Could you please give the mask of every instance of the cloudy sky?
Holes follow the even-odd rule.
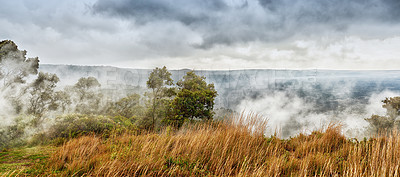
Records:
[[[9,39],[15,41],[20,48],[28,51],[28,57],[38,56],[42,63],[92,65],[109,65],[121,67],[148,68],[165,65],[170,68],[217,69],[269,68],[306,69],[314,68],[325,69],[400,69],[400,1],[396,0],[82,0],[78,1],[68,0],[0,0],[0,40]]]

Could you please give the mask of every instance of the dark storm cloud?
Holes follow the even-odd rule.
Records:
[[[190,1],[186,0],[146,0],[128,1],[130,0],[116,1],[100,0],[93,6],[93,10],[95,13],[99,13],[126,18],[130,18],[140,25],[144,25],[156,21],[164,21],[167,23],[174,21],[180,22],[192,30],[201,34],[204,40],[202,44],[198,47],[207,47],[207,44],[222,43],[228,44],[237,41],[247,40],[250,36],[247,32],[252,32],[253,40],[258,34],[248,28],[254,25],[252,21],[248,21],[245,19],[250,14],[241,13],[235,14],[236,12],[245,11],[247,7],[247,2],[245,1],[240,2],[233,6],[230,4],[223,1],[207,0],[194,0]],[[227,32],[226,28],[232,29]]]
[[[232,44],[253,41],[264,41],[268,42],[281,40],[289,38],[295,35],[312,35],[322,31],[339,32],[346,32],[349,27],[364,24],[400,23],[400,1],[396,0],[266,0],[252,1],[238,0],[234,1],[212,0],[125,0],[118,1],[103,0],[98,0],[93,7],[94,12],[131,19],[139,25],[161,20],[166,21],[176,21],[182,23],[192,30],[198,32],[203,37],[203,43],[197,47],[209,48],[216,44]]]
[[[137,0],[133,1],[129,0],[122,0],[120,1],[98,1],[93,7],[94,10],[98,12],[107,12],[114,15],[125,16],[131,16],[138,17],[136,20],[139,22],[144,22],[151,21],[155,19],[172,19],[177,20],[185,24],[189,25],[193,23],[198,23],[206,20],[209,15],[208,12],[212,12],[219,11],[223,10],[227,8],[226,4],[221,1],[209,0],[196,0],[192,1],[182,0],[169,1],[163,0]],[[205,12],[204,9],[208,9]]]
[[[265,8],[273,13],[277,13],[286,18],[295,20],[301,23],[305,22],[318,23],[328,23],[338,21],[365,20],[388,21],[400,21],[399,16],[400,1],[396,0],[294,0],[259,0],[260,4]]]

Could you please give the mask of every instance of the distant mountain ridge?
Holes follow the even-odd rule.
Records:
[[[324,109],[335,109],[339,103],[344,100],[353,99],[359,102],[363,102],[372,93],[384,90],[400,91],[400,70],[377,70],[369,71],[347,70],[295,70],[261,69],[253,69],[245,70],[195,70],[197,74],[205,76],[208,83],[214,83],[216,89],[219,95],[217,98],[217,107],[234,108],[242,99],[256,99],[266,94],[272,94],[277,91],[281,91],[293,93],[312,101],[329,98],[326,102],[334,102],[327,104],[331,106],[323,105]],[[102,89],[128,90],[140,87],[145,89],[148,76],[152,69],[136,69],[122,68],[107,66],[88,66],[66,65],[41,64],[39,70],[45,72],[56,73],[61,80],[60,85],[73,85],[79,78],[91,76],[96,77],[102,85]],[[175,82],[182,78],[189,69],[184,69],[180,70],[170,70],[172,77]],[[351,89],[348,94],[338,94],[342,89]],[[343,88],[349,84],[352,88]]]

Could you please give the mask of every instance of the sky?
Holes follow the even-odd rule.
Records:
[[[128,68],[152,68],[164,65],[171,69],[189,68],[194,69],[244,69],[267,68],[294,69],[400,69],[400,1],[396,0],[82,0],[78,1],[70,0],[0,0],[0,40],[9,39],[14,41],[20,49],[27,50],[29,57],[39,57],[41,64],[106,65]]]

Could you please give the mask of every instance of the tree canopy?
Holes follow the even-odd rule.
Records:
[[[385,133],[383,132],[389,133],[395,128],[400,128],[400,121],[398,118],[400,115],[400,97],[393,97],[389,98],[384,98],[386,99],[381,101],[385,104],[381,106],[386,109],[386,115],[381,116],[379,115],[373,115],[369,118],[365,119],[370,123],[372,130],[375,133]]]
[[[179,90],[176,97],[173,100],[170,105],[170,112],[169,116],[166,120],[168,123],[178,127],[182,126],[185,120],[190,119],[211,120],[214,114],[213,110],[215,97],[218,96],[213,84],[207,84],[204,76],[200,76],[196,75],[194,71],[191,71],[186,73],[182,80],[178,81],[177,85]]]
[[[99,89],[101,85],[96,78],[92,77],[83,77],[78,80],[78,82],[73,86],[72,90],[75,92],[74,99],[76,105],[75,110],[76,112],[85,114],[96,113],[100,108],[100,103],[103,96],[99,91]]]
[[[30,92],[30,103],[28,107],[28,113],[34,115],[38,117],[41,117],[45,111],[49,110],[53,110],[57,109],[58,106],[55,99],[55,94],[54,90],[56,86],[56,85],[59,81],[59,78],[54,74],[52,74],[40,72],[37,78],[31,83],[29,88]]]
[[[23,51],[19,50],[17,45],[12,41],[8,40],[0,41],[0,80],[2,80],[3,88],[11,85],[17,83],[25,83],[25,78],[29,75],[38,73],[39,62],[39,58],[26,58],[26,52],[24,49]]]
[[[161,115],[165,114],[166,107],[169,103],[171,97],[175,94],[174,92],[174,88],[170,87],[173,85],[173,81],[171,78],[171,74],[167,69],[165,66],[161,68],[156,67],[150,74],[147,82],[147,86],[150,90],[151,88],[151,93],[146,94],[150,97],[149,103],[148,114],[150,116],[151,120],[151,128],[154,129],[156,125],[157,120],[161,117]]]
[[[110,104],[110,106],[107,110],[107,112],[109,115],[116,116],[122,116],[126,118],[135,118],[133,117],[141,113],[143,108],[140,103],[140,95],[138,94],[131,94],[126,97],[122,98],[119,100],[115,102]]]

